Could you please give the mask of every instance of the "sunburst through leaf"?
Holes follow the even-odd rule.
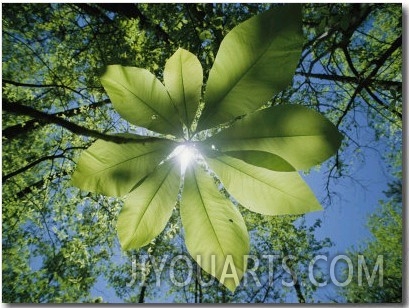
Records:
[[[115,108],[122,117],[131,123],[162,134],[163,138],[149,138],[127,134],[131,142],[119,144],[98,140],[82,154],[73,177],[73,184],[82,189],[111,196],[125,196],[125,203],[119,215],[117,225],[119,238],[123,249],[137,249],[147,244],[165,228],[175,206],[182,176],[184,182],[180,205],[180,213],[185,235],[185,243],[190,254],[205,271],[219,279],[229,290],[234,291],[246,270],[245,255],[249,253],[250,245],[247,229],[238,208],[223,195],[210,174],[201,165],[206,165],[216,174],[224,188],[243,206],[253,211],[267,215],[301,214],[322,209],[321,205],[297,171],[322,163],[338,150],[342,137],[335,126],[319,113],[298,105],[282,104],[256,111],[275,95],[286,88],[292,79],[301,54],[303,43],[301,5],[289,4],[265,12],[242,23],[229,32],[223,40],[208,77],[205,92],[202,96],[203,71],[199,61],[190,51],[179,48],[167,62],[164,71],[164,85],[146,69],[109,65],[101,80]],[[240,117],[233,125],[207,138],[198,139],[200,132]],[[226,262],[234,267],[235,279],[225,279]],[[197,123],[196,116],[202,100],[205,104]],[[199,157],[203,164],[195,162]]]

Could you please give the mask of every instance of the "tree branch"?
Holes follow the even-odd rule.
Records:
[[[47,177],[40,180],[34,183],[29,186],[26,186],[26,187],[15,194],[16,199],[18,199],[22,198],[26,195],[30,193],[35,189],[37,188],[38,189],[42,187],[45,181],[46,180],[50,180],[50,181],[56,178],[57,176],[61,178],[62,177],[69,175],[65,170],[58,173],[52,174]]]
[[[338,120],[336,124],[336,127],[340,127],[339,126],[344,118],[347,114],[353,105],[355,99],[359,93],[362,89],[363,87],[360,85],[358,85],[358,86],[355,90],[348,103],[343,113]]]
[[[371,85],[371,81],[369,81],[365,80],[365,83],[363,87],[374,100],[383,108],[389,110],[401,119],[402,119],[402,114],[394,109],[390,110],[388,105],[387,105],[380,100],[371,90],[369,86],[370,83]],[[358,72],[354,65],[348,50],[346,46],[343,48],[343,52],[347,61],[349,67],[357,78],[361,81],[363,73]],[[380,63],[378,63],[379,68],[375,68],[371,73],[374,77],[376,73],[379,69],[384,63],[384,61]],[[373,107],[370,103],[365,100],[370,107]],[[376,111],[381,114],[381,112],[375,108]],[[388,55],[385,59],[385,62],[388,57]],[[392,55],[393,51],[391,51]]]
[[[102,19],[105,23],[112,23],[112,20],[97,8],[86,3],[75,3],[71,5],[73,5],[77,7],[83,12],[88,15],[98,17]]]
[[[353,76],[349,76],[330,74],[311,73],[303,72],[297,72],[294,74],[310,78],[313,78],[325,80],[336,81],[344,83],[353,83],[358,84],[362,81],[357,77]],[[386,88],[401,88],[402,86],[402,82],[383,80],[372,79],[367,82],[369,83],[373,83],[374,85]]]
[[[312,77],[312,75],[317,78],[329,77],[327,78],[334,81],[351,82],[357,83],[357,86],[343,113],[337,121],[336,125],[338,128],[342,121],[352,106],[356,97],[358,96],[363,89],[368,89],[371,83],[379,70],[384,64],[387,59],[402,45],[402,36],[399,36],[391,45],[381,57],[375,61],[372,62],[376,64],[376,66],[367,77],[363,79],[360,78],[360,76],[353,77],[349,76],[343,76],[323,74],[316,74],[300,72],[297,72],[297,74],[309,77]],[[349,65],[353,64],[348,61]],[[351,70],[356,71],[356,70],[351,68]],[[400,88],[402,83],[399,83]],[[369,89],[369,95],[371,92]],[[385,107],[383,103],[381,105]],[[344,53],[346,52],[344,48]]]
[[[395,40],[384,54],[380,58],[372,62],[376,64],[376,66],[372,71],[368,77],[362,82],[363,87],[368,93],[379,105],[388,110],[389,110],[389,106],[384,103],[371,91],[370,87],[371,81],[370,79],[376,75],[380,68],[384,65],[386,61],[393,53],[395,51],[401,46],[402,42],[402,35]],[[361,79],[360,73],[356,70],[353,64],[347,48],[344,48],[343,51],[346,58],[349,66],[358,79]],[[402,119],[402,114],[394,109],[389,111],[393,113],[401,119]],[[366,103],[371,106],[368,102]]]
[[[42,127],[50,123],[45,121],[41,121],[37,119],[32,119],[23,123],[14,125],[6,128],[2,130],[2,136],[8,139],[11,139],[20,135],[26,133],[31,130]],[[100,102],[98,102],[84,106],[83,106],[52,114],[57,117],[63,116],[68,117],[76,115],[83,108],[89,108],[93,109],[104,105],[110,103],[109,98]]]
[[[140,22],[141,26],[153,30],[157,37],[161,39],[167,43],[170,43],[170,39],[169,36],[160,25],[153,22],[140,11],[136,4],[128,3],[98,3],[97,6],[103,9],[119,14],[128,18],[137,18]]]
[[[76,124],[54,115],[45,113],[37,110],[31,107],[25,106],[14,102],[12,103],[5,99],[3,99],[3,110],[16,114],[29,116],[35,118],[40,121],[61,126],[74,133],[79,135],[91,137],[111,142],[118,143],[142,143],[160,140],[160,138],[154,137],[149,137],[141,139],[135,139],[118,135],[110,135],[104,134],[98,131],[89,129]]]
[[[373,78],[386,61],[398,48],[402,46],[402,35],[400,35],[391,45],[381,57],[372,63],[376,64],[376,67],[366,79],[369,80]]]
[[[2,181],[3,183],[8,180],[8,179],[17,175],[24,172],[33,167],[44,161],[49,160],[53,160],[59,158],[65,158],[65,152],[69,151],[70,150],[82,149],[86,149],[86,147],[71,147],[73,148],[68,148],[63,150],[61,154],[53,155],[48,155],[40,158],[30,163],[25,166],[6,175],[2,175]]]
[[[394,114],[402,120],[402,113],[401,113],[394,109],[390,109],[385,103],[381,101],[381,99],[377,97],[375,93],[373,93],[369,87],[365,87],[365,89],[367,92],[372,98],[374,100],[381,106],[385,109]],[[388,121],[392,122],[390,123],[396,124],[393,120],[386,116],[381,113],[381,111],[371,104],[366,100],[365,101],[368,106],[374,109],[382,116]]]
[[[11,84],[15,86],[27,87],[42,88],[53,88],[57,87],[69,90],[81,96],[85,96],[81,93],[82,92],[77,90],[63,84],[34,84],[17,82],[12,80],[4,79],[3,77],[2,82],[2,83]]]
[[[2,178],[3,186],[5,182],[6,181],[10,178],[24,172],[29,169],[42,162],[48,160],[52,160],[65,157],[63,154],[58,154],[60,155],[51,155],[42,157],[32,162],[21,168],[6,175],[3,175]]]

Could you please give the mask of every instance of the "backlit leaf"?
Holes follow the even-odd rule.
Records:
[[[242,277],[246,269],[246,264],[243,256],[249,253],[249,239],[247,230],[243,219],[240,213],[227,198],[220,193],[212,177],[205,172],[200,166],[195,164],[188,167],[185,176],[185,181],[180,210],[182,222],[185,232],[185,243],[190,254],[199,264],[204,270],[215,277],[228,288],[233,292],[237,286],[238,282]],[[226,272],[225,264],[229,265],[228,261],[234,262],[233,276],[238,276],[224,279]]]
[[[298,170],[306,169],[323,162],[335,153],[341,144],[342,136],[337,129],[332,123],[319,113],[305,107],[298,105],[277,105],[251,114],[236,122],[230,127],[226,129],[206,140],[207,145],[212,145],[222,152],[235,151],[263,151],[272,153],[281,157]]]
[[[133,67],[126,67],[119,65],[109,65],[105,73],[100,79],[111,100],[116,111],[125,119],[132,124],[143,127],[164,134],[173,134],[179,136],[183,135],[182,125],[179,120],[177,113],[169,95],[162,83],[151,73],[145,69]]]
[[[77,168],[72,177],[72,183],[83,190],[103,194],[109,196],[122,196],[129,192],[136,184],[153,170],[171,151],[172,141],[158,139],[153,141],[147,141],[143,143],[127,143],[119,144],[102,140],[98,140],[90,146],[87,150],[83,151],[77,165]],[[132,138],[139,136],[130,134],[121,134],[123,135]]]
[[[256,212],[266,215],[296,215],[323,209],[320,204],[308,186],[302,179],[298,172],[278,172],[251,165],[241,160],[228,156],[222,155],[214,158],[207,157],[206,160],[211,169],[216,173],[229,193],[241,204],[250,210]]]
[[[221,44],[212,68],[209,74],[205,95],[205,106],[198,124],[198,130],[205,129],[231,120],[239,116],[255,110],[272,98],[276,94],[286,88],[292,80],[294,72],[300,58],[303,42],[301,10],[301,5],[295,4],[290,4],[270,10],[251,18],[237,26],[226,35]]]
[[[135,189],[126,197],[124,205],[118,217],[117,228],[120,242],[123,249],[137,249],[148,244],[153,239],[164,229],[171,215],[176,202],[179,189],[180,179],[180,166],[171,160],[162,165],[150,175],[146,179],[140,186]]]
[[[292,166],[285,160],[279,156],[268,152],[263,151],[245,150],[243,151],[230,151],[224,152],[224,154],[233,157],[240,159],[246,162],[255,166],[261,167],[276,171],[288,172],[289,171],[295,171],[294,167]]]
[[[166,63],[164,71],[164,80],[165,86],[178,110],[179,114],[181,118],[188,128],[190,128],[198,107],[201,95],[201,90],[203,79],[203,71],[200,63],[196,56],[186,50],[179,48]]]

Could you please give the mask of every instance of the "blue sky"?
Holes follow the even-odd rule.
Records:
[[[374,148],[361,148],[362,152],[363,160],[353,157],[350,159],[354,164],[349,167],[349,177],[343,177],[332,183],[331,191],[337,194],[332,200],[332,203],[322,211],[306,214],[306,221],[312,225],[317,218],[322,220],[321,228],[316,230],[316,236],[319,240],[328,236],[333,242],[335,246],[328,248],[329,255],[328,260],[328,265],[335,255],[341,255],[345,254],[353,248],[363,244],[366,240],[370,240],[372,236],[367,227],[367,222],[369,217],[379,206],[379,200],[386,199],[384,192],[388,189],[388,184],[394,179],[388,172],[385,160],[382,159],[382,155],[388,151],[386,144],[383,140],[373,143],[374,138],[373,131],[368,128],[368,125],[363,117],[356,118],[362,126],[360,133],[360,142],[363,144],[371,144]],[[325,170],[313,171],[304,178],[315,193],[320,202],[325,198],[325,187],[326,181]],[[335,298],[334,294],[334,290],[329,287],[317,292],[316,300],[326,301],[330,298]]]

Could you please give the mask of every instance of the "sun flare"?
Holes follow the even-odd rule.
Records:
[[[193,146],[184,144],[182,145],[177,146],[173,153],[176,157],[177,155],[181,165],[181,173],[184,174],[187,167],[192,159],[194,159],[195,155],[195,150]]]

